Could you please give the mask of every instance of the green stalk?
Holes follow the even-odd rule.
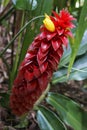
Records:
[[[37,19],[42,18],[45,16],[41,15],[39,16],[38,16],[32,19],[23,26],[20,30],[14,37],[8,44],[4,50],[0,53],[0,57],[3,55],[13,42],[20,34],[31,22]]]
[[[50,85],[49,83],[46,89],[40,97],[36,102],[34,105],[33,109],[36,110],[38,110],[38,105],[43,101],[50,89]]]
[[[10,75],[10,80],[9,91],[11,87],[15,76],[18,64],[19,59],[19,55],[21,46],[21,44],[22,32],[19,36],[18,43],[18,48],[17,48],[15,60],[12,71]],[[24,27],[23,26],[24,21],[24,17],[25,13],[23,12],[21,24],[20,28]]]

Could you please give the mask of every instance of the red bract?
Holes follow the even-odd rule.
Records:
[[[14,82],[11,95],[10,98],[10,105],[13,112],[15,114],[19,116],[27,112],[33,108],[33,106],[38,99],[46,88],[52,77],[53,71],[57,70],[58,65],[61,58],[63,54],[63,45],[66,46],[67,46],[68,41],[67,37],[72,35],[70,28],[73,28],[74,26],[72,22],[71,21],[75,19],[67,11],[63,9],[64,10],[60,11],[60,15],[55,12],[53,12],[54,16],[47,16],[47,19],[45,20],[45,24],[41,26],[41,32],[34,40],[30,46],[24,59],[19,68],[18,74]],[[52,23],[53,29],[50,30],[51,26],[48,25]],[[51,21],[49,24],[48,21]]]

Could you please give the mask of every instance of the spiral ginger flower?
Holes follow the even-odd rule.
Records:
[[[63,54],[63,45],[66,46],[67,46],[68,42],[68,36],[72,37],[72,33],[69,29],[74,27],[72,20],[74,20],[73,16],[69,14],[69,12],[63,9],[63,11],[62,9],[58,15],[56,12],[52,12],[54,16],[47,16],[49,15],[45,14],[45,19],[43,20],[43,24],[40,29],[41,31],[41,33],[35,37],[34,41],[32,43],[28,49],[26,55],[19,68],[19,70],[16,78],[13,85],[12,92],[10,98],[10,106],[12,110],[13,113],[19,116],[20,116],[26,113],[33,108],[33,107],[35,103],[44,91],[46,88],[52,77],[53,72],[56,71],[60,60]]]

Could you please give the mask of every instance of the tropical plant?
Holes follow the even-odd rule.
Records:
[[[75,80],[79,81],[82,80],[87,79],[87,36],[86,38],[87,32],[86,30],[87,26],[87,2],[86,0],[81,4],[84,4],[80,6],[81,3],[76,0],[71,1],[67,0],[68,1],[61,0],[61,2],[58,0],[53,1],[53,0],[12,0],[12,3],[11,4],[9,0],[0,1],[3,6],[8,7],[9,2],[11,7],[7,9],[9,10],[3,14],[0,19],[0,24],[4,24],[5,19],[9,18],[12,13],[13,13],[15,19],[15,12],[19,10],[19,15],[21,16],[20,20],[18,24],[20,25],[18,32],[15,34],[5,48],[1,51],[0,56],[7,68],[8,72],[8,92],[1,92],[0,95],[2,97],[0,100],[0,105],[5,108],[12,111],[15,115],[20,116],[20,124],[13,127],[20,128],[28,126],[26,118],[28,111],[32,109],[36,111],[36,116],[39,126],[41,130],[68,130],[68,125],[75,130],[87,130],[87,123],[86,125],[87,118],[87,112],[77,103],[71,99],[63,95],[58,93],[50,92],[49,89],[58,83],[62,83],[67,82],[71,80]],[[12,51],[11,56],[11,63],[12,67],[9,67],[9,65],[5,59],[4,56],[9,47]],[[66,7],[77,19],[77,21],[73,21],[73,23],[70,21],[75,20],[72,15],[70,15],[67,10],[58,11]],[[40,103],[44,100],[47,103],[48,107]],[[52,10],[57,11],[53,13],[56,18],[51,16]],[[79,4],[79,8],[77,10],[75,6],[77,2]],[[14,51],[15,39],[17,44],[16,47],[16,51]],[[74,27],[75,23],[76,28],[72,29],[72,33],[69,29]],[[67,36],[71,36],[68,42]],[[63,43],[67,47],[61,47]],[[42,32],[40,34],[40,25]],[[71,37],[73,32],[74,37]],[[14,52],[17,54],[14,57]],[[54,69],[57,71],[53,73]],[[45,15],[46,18],[44,18],[44,13]],[[10,101],[10,107],[9,104],[9,99]],[[44,23],[43,27],[41,25]],[[58,70],[56,69],[58,65]]]

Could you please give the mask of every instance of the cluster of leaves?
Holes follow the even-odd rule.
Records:
[[[9,90],[11,90],[12,84],[17,72],[17,69],[20,63],[23,59],[30,43],[32,42],[35,35],[38,34],[40,25],[41,25],[43,16],[44,13],[51,14],[53,7],[57,10],[67,6],[67,2],[63,0],[54,0],[56,1],[50,0],[12,0],[12,8],[16,10],[21,10],[22,12],[22,20],[20,28],[21,28],[19,31],[8,44],[4,50],[0,53],[1,58],[2,58],[7,49],[12,45],[14,40],[19,36],[18,48],[17,49],[16,55],[12,69],[11,73],[9,75]],[[87,36],[86,38],[87,32],[86,30],[87,26],[87,13],[86,15],[87,9],[87,1],[85,0],[84,3],[79,20],[78,25],[78,27],[76,24],[76,30],[72,30],[75,36],[74,39],[70,39],[70,42],[68,47],[66,51],[66,48],[65,51],[60,63],[58,71],[54,73],[52,80],[52,83],[55,84],[59,82],[64,83],[62,82],[67,82],[67,80],[80,80],[87,79],[87,59],[86,61],[87,55]],[[37,113],[37,118],[39,126],[41,130],[67,130],[66,125],[72,126],[71,127],[75,130],[86,130],[87,128],[86,119],[87,121],[87,112],[81,109],[81,107],[76,103],[70,99],[62,95],[54,93],[49,92],[45,101],[53,107],[55,111],[53,111],[43,106],[38,106]],[[8,102],[8,94],[0,94],[4,98],[0,101],[1,105],[6,107]],[[73,6],[69,7],[69,10],[75,12],[76,10],[75,5],[77,1],[75,0],[71,1],[73,4]],[[9,0],[4,0],[4,5],[6,6],[9,2]],[[26,29],[23,40],[21,40],[24,29]],[[20,51],[20,46],[22,46],[21,49]],[[3,21],[3,18],[0,20]],[[68,71],[68,76],[67,74]],[[5,102],[4,104],[2,103]],[[55,113],[56,110],[56,115]],[[22,45],[21,44],[22,41]]]

